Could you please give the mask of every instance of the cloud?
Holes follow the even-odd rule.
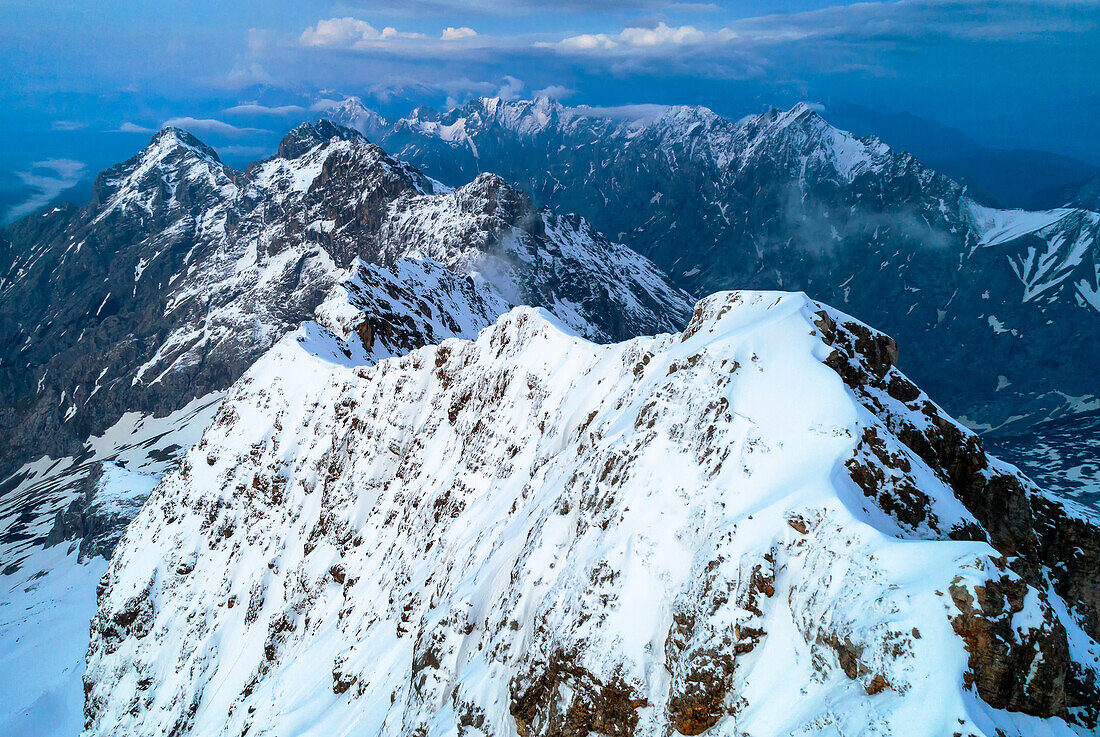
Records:
[[[519,98],[525,86],[524,82],[510,75],[506,75],[504,84],[496,91],[496,96],[505,101],[512,100]]]
[[[28,171],[15,172],[23,184],[36,191],[28,199],[10,209],[7,214],[7,220],[13,220],[35,211],[46,205],[63,192],[77,184],[85,174],[87,168],[84,162],[68,159],[57,158],[34,162]]]
[[[400,32],[395,27],[385,27],[379,30],[366,21],[351,17],[319,20],[316,25],[306,29],[301,35],[300,40],[303,45],[312,47],[363,48],[374,46],[377,42],[401,39],[425,39],[425,35],[421,33]]]
[[[1083,2],[1026,3],[1021,0],[896,0],[889,2],[859,2],[803,12],[764,15],[737,19],[718,29],[704,31],[690,25],[670,26],[662,21],[651,27],[629,26],[615,32],[591,33],[567,36],[555,42],[542,42],[537,45],[571,55],[636,56],[658,54],[680,54],[688,47],[744,50],[798,42],[816,41],[856,45],[877,41],[916,43],[932,38],[972,41],[1017,40],[1057,33],[1080,33],[1097,27],[1097,16],[1090,17]]]
[[[272,133],[264,129],[248,127],[240,127],[215,119],[201,119],[190,117],[177,117],[164,122],[164,126],[181,128],[193,133],[198,132],[210,133],[230,137],[237,137],[250,135]]]
[[[716,6],[712,3],[680,2],[673,0],[562,0],[549,5],[541,0],[374,0],[370,5],[372,12],[392,16],[421,17],[467,15],[509,17],[548,13],[579,13],[611,11],[675,11],[694,12],[715,10]]]
[[[673,46],[696,45],[708,40],[708,35],[693,26],[687,25],[672,28],[662,21],[652,28],[628,27],[615,34],[584,34],[567,37],[555,43],[543,43],[542,45],[575,52],[612,51],[622,48],[651,48],[661,46]]]
[[[473,37],[478,35],[474,29],[465,26],[461,27],[448,27],[444,29],[441,35],[441,40],[447,41],[464,39]]]
[[[610,106],[592,106],[584,105],[574,108],[577,115],[584,117],[608,118],[625,121],[640,122],[657,120],[670,109],[668,105],[654,104],[631,104],[633,105]]]
[[[275,84],[277,81],[260,62],[253,61],[239,61],[224,78],[223,84],[233,89],[241,89],[257,85]],[[252,38],[258,34],[251,34]]]
[[[1090,12],[1087,2],[1053,0],[1049,2],[1027,2],[1023,0],[898,0],[893,2],[863,2],[797,13],[766,15],[743,19],[729,25],[730,39],[754,42],[782,42],[808,39],[877,40],[913,41],[918,39],[943,38],[974,41],[1017,40],[1057,33],[1077,33],[1096,28],[1095,6]]]
[[[155,132],[154,128],[145,127],[126,120],[113,132],[132,133],[137,133],[150,134]]]
[[[306,111],[306,108],[297,105],[267,106],[256,103],[242,103],[223,110],[225,113],[233,115],[274,116],[285,116],[298,115]]]
[[[557,100],[565,99],[575,94],[576,90],[560,85],[551,85],[544,88],[536,90],[532,93],[536,98],[547,98]]]
[[[74,131],[81,130],[87,127],[87,123],[81,121],[65,120],[56,120],[51,125],[51,129],[57,131]]]

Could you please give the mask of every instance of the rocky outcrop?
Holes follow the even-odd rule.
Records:
[[[236,384],[202,441],[160,485],[126,534],[106,574],[97,622],[126,618],[152,580],[150,629],[132,633],[111,624],[89,649],[88,734],[159,734],[182,722],[194,733],[280,733],[288,715],[309,709],[316,730],[381,734],[661,735],[739,733],[781,735],[817,732],[833,723],[864,735],[926,734],[1023,735],[1057,727],[1081,735],[1096,727],[1096,640],[1083,625],[1084,597],[1065,594],[1068,578],[1043,558],[1042,546],[986,522],[948,461],[982,451],[892,365],[898,355],[890,339],[799,294],[722,293],[700,302],[684,332],[600,347],[568,333],[544,311],[517,308],[471,341],[448,341],[373,365],[357,364],[361,315],[329,305],[323,323],[278,346]],[[953,431],[960,433],[957,455],[929,453]],[[985,478],[1012,471],[986,456]],[[143,692],[134,685],[151,672],[163,675]]]
[[[641,697],[627,684],[617,679],[605,684],[575,663],[576,658],[558,651],[546,662],[530,664],[531,672],[516,677],[510,684],[511,699],[508,711],[515,721],[516,733],[521,737],[586,737],[593,733],[615,737],[633,737],[639,720],[637,710],[648,705],[647,699]]]
[[[1082,713],[1085,722],[1095,722],[1100,695],[1094,677],[1071,658],[1066,629],[1058,620],[1046,595],[1047,582],[1072,607],[1075,617],[1071,624],[1099,640],[1097,592],[1100,588],[1100,525],[1076,514],[1044,494],[1019,472],[985,454],[980,438],[953,421],[893,367],[898,355],[895,342],[852,320],[840,321],[821,311],[816,325],[833,351],[824,362],[839,374],[862,404],[885,422],[905,447],[945,481],[978,522],[945,530],[928,514],[929,505],[910,477],[911,463],[904,456],[886,453],[883,442],[868,432],[847,465],[854,481],[885,511],[910,528],[925,524],[936,532],[957,539],[987,541],[1003,556],[994,561],[999,574],[973,586],[953,582],[949,593],[959,613],[951,619],[955,631],[967,644],[970,668],[966,681],[992,706],[1039,716],[1071,718]],[[877,463],[866,462],[865,444],[877,458]],[[902,473],[899,479],[890,478],[890,468]]]
[[[979,430],[1019,431],[1029,424],[1089,408],[1100,392],[1090,367],[1100,362],[1098,320],[1100,218],[1092,197],[1083,195],[1071,203],[1077,208],[1030,213],[981,207],[967,188],[872,136],[860,138],[829,124],[810,104],[731,120],[699,107],[604,110],[540,100],[480,99],[442,113],[419,109],[393,124],[376,140],[448,184],[461,185],[490,170],[530,192],[537,203],[582,214],[600,230],[652,259],[686,290],[700,294],[731,288],[802,290],[892,334],[907,347],[900,367],[953,414]],[[1061,346],[1081,345],[1073,356]]]

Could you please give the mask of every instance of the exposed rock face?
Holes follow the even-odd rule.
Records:
[[[1070,656],[1065,632],[1048,606],[1037,612],[1025,612],[1029,592],[1027,584],[1020,578],[1006,576],[987,580],[985,584],[973,587],[973,593],[966,587],[953,585],[950,590],[951,597],[960,613],[952,619],[952,627],[967,644],[971,671],[964,675],[964,682],[974,687],[985,702],[998,708],[1044,716],[1066,716],[1067,709],[1066,681]],[[1014,626],[1018,615],[1032,620],[1021,638]],[[1073,706],[1089,706],[1087,702]]]
[[[319,733],[521,735],[811,734],[828,728],[868,735],[1085,733],[1096,727],[1097,634],[1089,620],[1088,567],[1058,559],[1044,522],[1067,515],[1010,468],[986,456],[974,436],[948,418],[894,367],[898,350],[889,338],[800,295],[742,292],[704,299],[683,332],[599,347],[570,334],[543,311],[517,308],[471,341],[448,341],[370,366],[359,365],[365,311],[327,302],[320,322],[281,342],[236,383],[202,440],[156,490],[128,530],[102,583],[87,674],[87,734],[286,734],[303,718]],[[991,514],[988,493],[1029,511],[1036,524],[1030,535]]]
[[[1035,212],[997,210],[977,205],[963,186],[872,137],[857,138],[832,126],[807,104],[730,121],[705,108],[677,106],[636,116],[548,101],[481,99],[442,114],[420,109],[380,131],[375,117],[371,128],[385,147],[451,185],[470,181],[482,171],[496,172],[530,192],[538,203],[582,214],[597,228],[652,259],[686,289],[697,294],[733,288],[802,290],[889,332],[907,346],[901,367],[949,410],[974,428],[1008,432],[1045,419],[1095,408],[1100,389],[1091,367],[1100,363],[1100,217],[1087,187],[1069,209]]]
[[[495,287],[513,302],[521,300],[559,310],[571,325],[596,340],[622,339],[643,332],[678,329],[690,309],[690,300],[649,263],[596,233],[580,220],[539,211],[501,180],[485,180],[451,194],[411,166],[392,158],[353,131],[325,121],[301,126],[287,135],[276,156],[237,172],[223,165],[212,150],[184,131],[165,129],[138,156],[99,175],[93,201],[83,208],[53,210],[23,219],[6,230],[4,251],[11,258],[0,266],[0,428],[8,441],[0,451],[0,475],[44,453],[55,458],[76,453],[88,437],[102,433],[126,411],[164,415],[211,391],[224,389],[282,335],[304,322],[355,258],[392,263],[418,247],[450,266],[488,269],[505,275]],[[397,240],[416,222],[415,247]]]
[[[15,566],[28,546],[41,545],[56,516],[83,494],[84,475],[101,460],[87,443],[121,421],[126,411],[161,417],[225,389],[281,335],[303,323],[352,266],[364,295],[380,289],[391,296],[377,313],[354,327],[370,355],[380,339],[390,352],[407,351],[435,340],[395,305],[417,306],[444,277],[434,272],[405,289],[401,274],[363,268],[382,261],[399,273],[406,255],[430,253],[491,304],[491,318],[519,302],[546,306],[579,333],[600,342],[679,328],[690,313],[690,300],[645,259],[597,234],[582,220],[538,210],[500,179],[488,177],[452,192],[348,130],[324,121],[296,128],[285,138],[278,155],[237,172],[222,165],[213,151],[182,130],[165,129],[138,156],[100,175],[94,201],[80,210],[53,211],[23,219],[7,231],[15,247],[12,263],[0,265],[0,376],[0,432],[8,441],[0,450],[0,476],[42,455],[40,464],[82,470],[46,480],[28,464],[3,482],[0,514],[6,521],[0,544],[0,567]],[[74,507],[54,537],[75,534],[98,518]],[[467,334],[454,322],[443,335]],[[443,283],[440,299],[460,286]],[[187,442],[165,451],[178,458]]]
[[[639,720],[637,710],[648,705],[646,699],[639,697],[627,684],[614,680],[608,684],[601,683],[582,667],[575,664],[573,658],[563,653],[557,653],[548,661],[529,664],[531,671],[526,677],[516,677],[510,685],[511,698],[509,712],[515,721],[516,733],[522,737],[585,737],[592,733],[617,737],[629,737],[634,734]]]

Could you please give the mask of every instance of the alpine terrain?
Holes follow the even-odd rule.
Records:
[[[684,332],[595,345],[544,310],[516,307],[472,340],[451,339],[376,364],[360,345],[354,307],[325,306],[316,322],[283,339],[235,383],[202,438],[156,489],[126,532],[98,589],[86,678],[86,735],[245,734],[493,735],[1090,734],[1098,721],[1100,529],[1075,508],[1050,501],[1015,470],[987,456],[976,436],[955,422],[894,367],[898,347],[887,337],[800,294],[726,291],[701,301]]]
[[[884,330],[908,347],[902,367],[970,428],[987,433],[1012,434],[1038,422],[1100,408],[1100,391],[1092,367],[1100,363],[1100,218],[1087,187],[1065,208],[1041,212],[993,209],[971,198],[965,187],[872,137],[857,138],[830,125],[812,106],[803,104],[731,121],[701,106],[569,107],[547,99],[506,101],[485,97],[444,113],[421,108],[394,122],[382,121],[353,98],[341,106],[342,119],[368,128],[386,148],[447,184],[461,184],[488,170],[515,182],[539,203],[584,215],[600,230],[650,258],[688,292],[701,295],[727,288],[801,289]]]
[[[349,97],[286,134],[275,155],[236,170],[189,132],[164,127],[138,155],[99,174],[90,203],[46,208],[0,231],[0,673],[0,735],[518,735],[522,737],[716,735],[1090,735],[1100,731],[1100,528],[1086,428],[1095,425],[1100,215],[1080,205],[1040,213],[992,209],[908,155],[834,128],[806,104],[731,122],[701,107],[571,108],[553,102],[482,99],[443,114],[423,109],[390,123]],[[987,446],[1018,460],[1026,473],[987,454]]]
[[[311,316],[328,295],[353,290],[362,315],[349,359],[390,355],[452,336],[471,337],[514,304],[544,305],[574,330],[599,342],[681,327],[691,314],[691,301],[644,258],[596,233],[582,218],[541,210],[497,177],[486,175],[456,190],[441,185],[347,129],[324,122],[299,126],[285,138],[275,156],[235,172],[221,163],[214,151],[183,130],[164,129],[138,155],[98,176],[94,200],[83,207],[54,208],[25,218],[4,231],[0,247],[6,260],[0,279],[0,395],[0,474],[0,586],[5,598],[0,611],[0,664],[15,685],[0,700],[0,732],[71,734],[82,713],[80,680],[95,586],[104,561],[152,487],[209,423],[228,387],[265,351]],[[67,625],[44,655],[39,648],[50,623]]]

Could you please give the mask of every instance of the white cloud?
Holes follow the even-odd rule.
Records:
[[[446,27],[441,35],[441,40],[449,41],[452,40],[459,40],[473,37],[478,35],[474,29],[467,27]]]
[[[81,130],[87,127],[87,123],[81,121],[65,120],[56,120],[51,125],[51,129],[57,131],[74,131]]]
[[[272,84],[277,80],[267,71],[263,65],[256,61],[243,61],[236,64],[224,78],[223,84],[231,88],[240,89],[260,84]]]
[[[670,44],[674,45],[697,44],[703,42],[706,38],[705,34],[693,26],[687,25],[676,27],[671,27],[661,21],[655,28],[626,28],[619,34],[622,42],[635,47],[649,47]]]
[[[583,105],[575,108],[576,114],[585,117],[611,118],[618,120],[640,122],[657,120],[669,110],[669,106],[658,104],[631,104],[633,105],[610,106],[591,106]]]
[[[662,21],[652,28],[636,27],[628,27],[615,34],[584,34],[567,37],[554,44],[541,44],[545,46],[555,46],[561,50],[585,52],[600,51],[613,51],[619,49],[640,49],[664,46],[676,46],[697,45],[713,38],[716,34],[707,34],[693,26],[687,25],[676,27],[670,26]],[[720,34],[728,29],[723,29]]]
[[[262,133],[271,133],[267,130],[256,128],[235,126],[216,119],[199,119],[191,117],[177,117],[164,122],[164,126],[181,128],[193,133],[197,131],[232,137]]]
[[[505,101],[519,98],[525,86],[524,82],[510,75],[506,75],[504,84],[497,91],[496,96]]]
[[[1088,3],[1071,0],[1055,0],[1048,5],[1059,12],[1035,12],[1036,3],[1013,0],[893,0],[886,2],[859,2],[807,11],[739,18],[718,29],[703,30],[691,25],[671,26],[662,21],[651,27],[633,26],[616,31],[573,35],[554,41],[541,41],[535,46],[553,49],[566,56],[609,59],[619,71],[639,65],[672,63],[679,71],[740,76],[760,72],[766,64],[762,61],[778,47],[801,42],[800,54],[819,53],[830,59],[838,59],[845,50],[860,50],[875,42],[921,47],[933,39],[950,39],[973,42],[1021,39],[1058,33],[1079,33],[1100,25],[1082,10]]]
[[[534,97],[539,98],[547,98],[557,100],[565,99],[576,93],[574,89],[560,85],[551,85],[533,92]]]
[[[583,51],[610,50],[617,47],[618,43],[608,34],[601,33],[599,34],[583,34],[575,36],[567,37],[556,43],[544,43],[540,45],[549,47],[553,46],[565,51]]]
[[[155,129],[139,125],[129,121],[126,121],[121,124],[115,132],[130,133],[154,133]]]
[[[267,106],[256,103],[243,103],[226,109],[224,112],[228,114],[251,115],[259,116],[263,115],[272,116],[287,116],[300,114],[305,112],[305,108],[297,105]]]
[[[305,29],[300,38],[302,45],[316,47],[353,48],[363,48],[374,45],[378,42],[400,39],[422,39],[427,37],[420,33],[401,32],[393,27],[385,27],[379,30],[366,21],[350,17],[319,20],[315,26]]]
[[[46,205],[63,192],[78,183],[84,175],[87,167],[84,162],[59,158],[34,162],[29,170],[15,173],[25,185],[37,191],[26,200],[11,208],[7,214],[7,220],[13,220],[35,211]]]

